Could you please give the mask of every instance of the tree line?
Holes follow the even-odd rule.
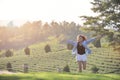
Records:
[[[101,34],[105,34],[103,35],[107,36],[109,43],[110,41],[110,46],[113,46],[115,50],[120,51],[120,0],[94,0],[90,3],[94,6],[90,9],[95,13],[97,13],[97,16],[80,16],[80,19],[81,17],[84,21],[85,19],[85,21],[84,25],[89,26],[89,29],[87,28],[88,31],[94,31],[95,36],[96,35]],[[98,43],[100,42],[98,41],[97,41]]]
[[[32,22],[27,22],[19,27],[4,26],[0,26],[0,49],[7,49],[14,48],[18,49],[16,48],[21,48],[29,45],[34,43],[48,40],[49,35],[50,36],[54,36],[58,37],[62,34],[63,34],[68,38],[72,38],[73,40],[75,36],[76,38],[75,34],[76,36],[79,32],[80,34],[80,30],[79,30],[81,26],[80,25],[73,22],[69,22],[71,23],[65,21],[61,22],[57,23],[59,22],[52,21],[52,22],[48,24],[47,22],[43,24],[43,22],[41,21],[34,21]]]

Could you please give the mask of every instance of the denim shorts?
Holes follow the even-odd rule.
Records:
[[[86,54],[80,55],[81,54],[76,54],[76,61],[86,61],[87,59],[87,55]]]

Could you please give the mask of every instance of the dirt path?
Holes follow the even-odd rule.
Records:
[[[15,74],[15,73],[7,71],[0,71],[0,74]]]

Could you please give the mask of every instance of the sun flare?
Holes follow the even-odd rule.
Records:
[[[42,20],[42,21],[46,22],[50,22],[54,20],[55,21],[66,21],[70,22],[73,21],[77,23],[81,23],[81,21],[79,17],[79,16],[84,15],[93,15],[92,11],[89,9],[92,7],[90,3],[91,0],[0,0],[0,11],[1,9],[0,18],[0,24],[3,24],[5,22],[14,21],[15,26],[16,25],[19,25],[25,22],[26,21]]]

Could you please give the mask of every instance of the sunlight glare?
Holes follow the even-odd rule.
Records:
[[[51,22],[52,20],[57,21],[66,21],[70,22],[73,21],[77,23],[80,23],[81,20],[80,20],[79,16],[84,15],[93,15],[92,11],[89,9],[92,7],[90,3],[90,1],[93,1],[91,0],[2,0],[0,4],[0,11],[1,9],[0,19],[4,21],[14,21],[14,23],[17,22],[17,24],[22,24],[17,21],[24,21],[22,22],[28,21],[43,20],[41,21],[47,22]]]

